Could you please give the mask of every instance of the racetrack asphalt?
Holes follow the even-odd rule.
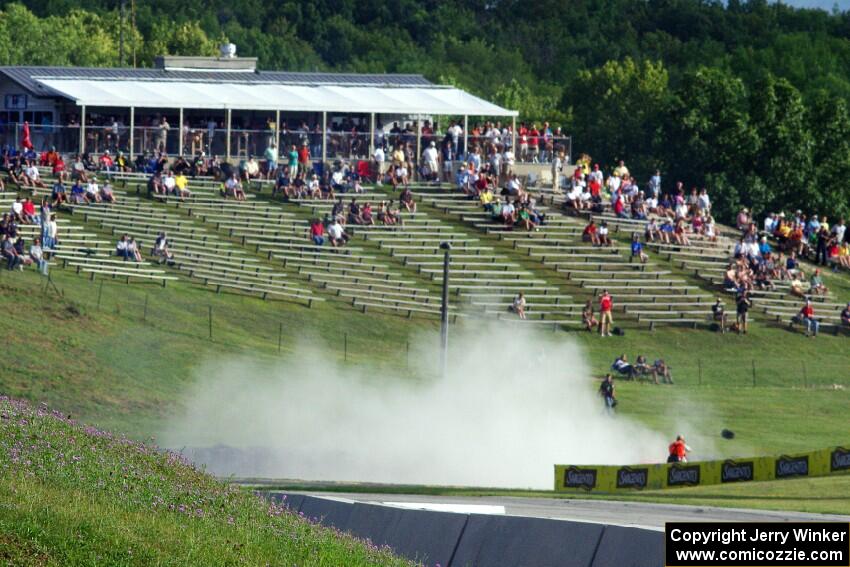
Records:
[[[490,496],[481,497],[350,493],[284,490],[279,492],[295,493],[340,500],[389,505],[421,506],[427,508],[429,504],[439,505],[443,509],[457,507],[460,512],[467,506],[503,507],[506,515],[568,520],[663,530],[665,522],[685,522],[689,521],[720,522],[742,521],[748,522],[822,521],[850,522],[850,516],[816,514],[786,511],[775,511],[698,506],[615,501],[548,498],[535,497],[531,498]]]

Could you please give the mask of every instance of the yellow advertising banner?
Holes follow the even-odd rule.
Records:
[[[742,482],[777,480],[800,477],[816,477],[850,472],[850,449],[843,447],[832,447],[808,452],[758,457],[695,462],[628,465],[555,465],[555,491],[580,491],[615,492],[641,490],[654,490],[690,486],[712,485]]]

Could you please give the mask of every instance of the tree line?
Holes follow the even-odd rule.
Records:
[[[454,85],[520,111],[522,119],[559,124],[574,136],[573,148],[607,165],[622,157],[642,180],[660,167],[669,186],[678,178],[689,186],[708,187],[723,219],[741,205],[759,211],[795,208],[831,214],[850,214],[850,189],[843,177],[850,164],[850,124],[847,102],[850,97],[850,12],[796,9],[766,0],[455,0],[327,0],[267,2],[249,0],[125,0],[122,20],[121,0],[27,0],[26,5],[0,0],[0,64],[11,65],[150,66],[159,54],[214,55],[220,42],[237,43],[238,55],[258,57],[259,68],[288,70],[419,73],[434,81]],[[118,55],[123,36],[123,61]]]

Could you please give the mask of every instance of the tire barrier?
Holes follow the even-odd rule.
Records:
[[[766,481],[804,477],[817,477],[850,472],[850,450],[843,447],[832,447],[813,451],[775,456],[695,462],[612,466],[608,465],[555,465],[555,490],[562,492],[604,492],[613,493],[648,489],[653,490],[692,486],[697,486],[756,481]]]
[[[539,518],[411,510],[382,505],[368,504],[293,494],[263,493],[265,497],[287,504],[292,511],[327,526],[336,528],[377,545],[388,545],[397,554],[433,567],[515,567],[532,565],[539,567],[663,567],[663,532],[634,528]]]

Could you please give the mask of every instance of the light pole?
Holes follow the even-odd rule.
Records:
[[[445,376],[447,371],[448,347],[448,341],[449,307],[448,303],[449,297],[449,277],[450,255],[452,247],[450,242],[441,242],[440,249],[444,251],[441,316],[441,350],[440,355],[442,376]]]

